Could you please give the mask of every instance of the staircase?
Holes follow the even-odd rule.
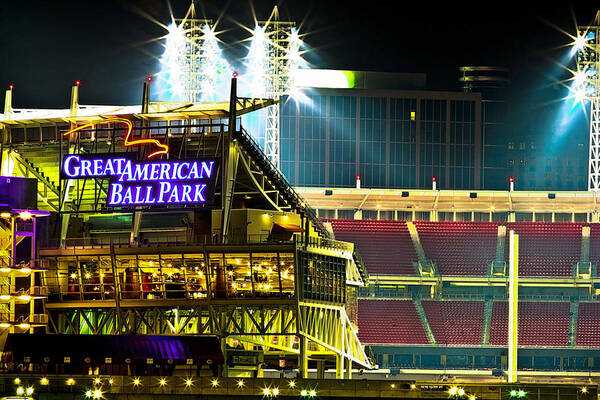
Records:
[[[580,261],[585,262],[589,262],[590,246],[590,233],[591,229],[590,226],[584,226],[582,227],[582,231],[581,250]]]
[[[498,261],[504,261],[505,250],[506,240],[506,234],[507,228],[503,225],[499,225],[498,228],[498,235],[496,252],[496,256],[495,260]]]
[[[427,259],[419,237],[417,229],[413,222],[407,221],[406,224],[408,228],[415,250],[418,256],[419,261],[426,261]]]
[[[425,311],[423,307],[420,299],[416,298],[412,300],[422,325],[428,338],[429,344],[436,345],[436,340],[430,325]]]
[[[308,217],[315,228],[326,238],[330,237],[329,233],[314,211],[293,188],[282,173],[271,163],[261,148],[245,130],[242,128],[238,131],[233,132],[232,137],[239,142],[241,149],[247,154],[252,157],[253,161],[258,165],[269,180],[277,189],[282,197],[286,199],[295,209],[299,209]]]
[[[576,345],[577,332],[578,320],[578,316],[579,302],[576,300],[571,300],[570,305],[569,337],[568,343],[570,347],[575,347]]]
[[[491,324],[492,317],[493,301],[492,299],[486,299],[484,306],[484,315],[482,331],[482,345],[485,346],[489,345],[490,338]]]

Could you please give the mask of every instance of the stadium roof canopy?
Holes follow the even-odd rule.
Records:
[[[578,213],[600,212],[600,193],[585,191],[562,191],[558,192],[540,191],[492,191],[397,189],[314,188],[301,187],[295,189],[315,209],[360,210],[382,210],[464,212],[497,212]]]
[[[148,102],[148,113],[142,113],[142,105],[124,106],[100,105],[79,105],[74,116],[71,109],[14,109],[8,114],[0,114],[0,123],[13,127],[30,127],[68,123],[80,123],[103,119],[112,116],[135,117],[151,120],[180,119],[194,119],[199,120],[206,119],[215,120],[229,118],[229,102],[194,103],[174,102]],[[236,112],[238,116],[266,107],[278,101],[270,99],[262,99],[238,98]]]

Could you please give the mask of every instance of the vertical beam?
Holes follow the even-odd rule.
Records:
[[[475,127],[474,150],[474,178],[473,187],[478,190],[481,186],[481,173],[482,138],[482,105],[481,94],[477,93],[479,98],[475,101]]]
[[[71,117],[75,117],[77,116],[78,106],[78,91],[79,87],[78,84],[76,84],[72,86],[70,105],[70,115]]]
[[[141,221],[142,215],[140,211],[141,207],[136,207],[132,217],[132,225],[130,233],[130,244],[133,245],[137,244],[139,239],[139,230],[141,225]],[[142,114],[147,114],[149,111],[149,100],[150,102],[149,93],[150,88],[151,76],[145,80],[143,87],[142,102],[142,108],[141,110]],[[145,118],[142,121],[143,126],[147,128],[148,122]],[[144,129],[142,129],[142,136],[149,133]]]
[[[509,234],[509,283],[508,290],[509,294],[508,339],[508,374],[507,379],[508,383],[515,383],[517,380],[517,357],[518,335],[518,236],[512,229]]]
[[[299,374],[298,374],[301,379],[308,379],[308,357],[307,353],[308,349],[308,341],[306,337],[299,335],[299,355],[298,364]]]
[[[235,133],[237,113],[237,78],[232,78],[229,109],[229,121],[228,134],[221,133],[222,137],[221,178],[221,201],[222,205],[221,214],[221,239],[222,243],[226,243],[229,229],[235,182],[239,157],[239,153],[237,150],[237,143],[232,140]]]
[[[5,120],[9,120],[11,119],[12,109],[12,85],[10,85],[8,90],[6,90],[5,94],[4,115]]]
[[[344,359],[343,355],[339,354],[336,353],[336,379],[343,379],[344,377]]]

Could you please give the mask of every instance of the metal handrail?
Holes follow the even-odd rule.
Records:
[[[284,175],[272,163],[268,158],[260,146],[244,128],[240,125],[240,130],[235,132],[236,135],[246,143],[251,146],[253,150],[257,152],[265,162],[265,166],[268,170],[268,172],[274,175],[279,180],[286,191],[285,194],[291,197],[297,207],[303,209],[306,214],[310,219],[313,224],[325,237],[329,238],[330,234],[317,216],[315,211],[310,207],[301,195],[297,193]]]

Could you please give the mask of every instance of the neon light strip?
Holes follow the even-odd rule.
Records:
[[[130,141],[129,139],[133,129],[133,124],[129,119],[115,117],[99,121],[92,122],[75,128],[63,134],[63,136],[68,136],[76,132],[87,129],[99,124],[116,123],[121,123],[127,125],[127,132],[124,141],[124,146],[127,147],[148,144],[153,144],[163,150],[156,150],[147,156],[148,159],[161,154],[168,154],[169,150],[169,146],[155,139],[141,139]]]

